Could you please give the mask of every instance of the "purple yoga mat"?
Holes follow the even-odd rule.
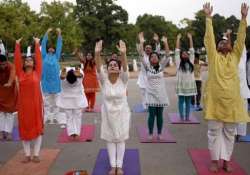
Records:
[[[176,143],[176,140],[174,138],[166,128],[163,128],[162,133],[163,140],[162,138],[162,140],[158,140],[156,135],[153,136],[153,140],[148,140],[148,129],[147,127],[143,125],[139,125],[138,127],[137,125],[137,130],[139,138],[141,143]]]
[[[124,157],[123,166],[124,175],[139,175],[141,174],[140,170],[139,151],[136,149],[126,149]],[[108,154],[106,149],[101,149],[97,157],[95,167],[94,167],[92,175],[107,175],[111,167],[110,166]]]
[[[143,105],[142,104],[138,104],[133,107],[133,112],[136,113],[143,113],[147,112],[147,109],[144,109]]]
[[[180,114],[174,113],[169,113],[170,120],[172,124],[200,124],[200,123],[196,117],[191,114],[190,115],[189,119],[191,120],[189,121],[181,121],[179,115]]]

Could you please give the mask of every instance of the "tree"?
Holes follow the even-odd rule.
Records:
[[[109,49],[113,48],[115,44],[122,36],[121,27],[127,24],[128,19],[128,15],[126,11],[121,7],[117,5],[111,0],[76,0],[77,5],[76,6],[76,17],[80,24],[83,31],[84,37],[87,39],[82,43],[85,50],[93,49],[95,44],[96,40],[101,38],[104,40],[105,48],[109,48]]]
[[[82,31],[78,23],[75,19],[75,7],[72,3],[66,2],[54,1],[50,4],[44,1],[41,5],[40,19],[41,23],[42,34],[46,32],[49,27],[58,28],[58,27],[62,29],[63,43],[64,43],[63,50],[65,52],[71,53],[75,48],[80,47],[81,43],[85,40],[83,36]],[[53,43],[54,45],[56,42],[56,34],[52,33],[52,38],[49,42]]]
[[[173,48],[174,48],[175,39],[177,35],[178,31],[178,29],[176,25],[169,21],[165,21],[165,18],[162,16],[154,16],[149,14],[145,14],[142,16],[138,16],[136,23],[136,27],[137,25],[139,29],[139,31],[143,31],[145,36],[149,41],[148,40],[148,44],[151,44],[152,42],[153,34],[156,33],[160,36],[165,35],[167,35],[169,42],[170,47]]]
[[[22,1],[20,0],[4,0],[0,2],[0,17],[1,15],[0,22],[0,37],[4,42],[9,51],[13,51],[14,49],[15,40],[18,38],[23,37],[23,41],[22,44],[23,48],[27,46],[32,41],[33,41],[32,37],[34,36],[38,36],[37,30],[38,32],[39,30],[39,20],[38,16],[35,12],[31,10],[27,3],[22,3]]]

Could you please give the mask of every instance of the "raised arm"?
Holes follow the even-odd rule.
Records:
[[[143,32],[141,32],[138,34],[139,44],[138,51],[141,56],[145,55],[144,54],[144,43],[145,41]]]
[[[174,54],[176,66],[179,67],[180,61],[180,40],[182,36],[183,35],[179,34],[177,36],[176,43],[175,54]]]
[[[4,87],[11,87],[14,80],[15,80],[16,76],[15,67],[12,63],[8,62],[10,66],[10,75],[7,83],[4,84]]]
[[[42,58],[40,48],[40,43],[39,45],[40,39],[38,38],[34,38],[35,44],[35,60],[36,64],[35,66],[35,70],[37,73],[39,77],[40,78],[41,78],[42,72]]]
[[[44,59],[46,57],[47,53],[47,49],[48,35],[52,30],[52,28],[49,28],[45,34],[44,35],[42,41],[42,58]]]
[[[242,53],[242,52],[244,48],[246,35],[246,31],[247,23],[246,19],[248,12],[248,8],[249,8],[246,3],[243,3],[241,6],[241,11],[242,19],[241,19],[237,35],[237,39],[236,40],[233,48],[233,52],[236,56],[238,60],[239,63]]]
[[[86,63],[86,59],[83,55],[83,53],[78,50],[80,49],[76,49],[75,54],[76,56],[83,65]]]
[[[57,39],[56,52],[57,59],[60,60],[61,56],[62,48],[62,42],[61,29],[59,28],[56,29],[58,37]]]
[[[161,61],[160,64],[164,67],[167,65],[170,60],[169,56],[170,58],[170,51],[167,37],[165,36],[163,36],[162,39],[161,39],[164,44],[165,54],[165,55]]]
[[[16,40],[15,50],[14,55],[14,63],[16,70],[16,74],[19,78],[21,72],[23,71],[23,65],[21,51],[20,47],[20,43],[22,39],[21,37],[20,39]]]
[[[209,4],[211,3],[205,3],[203,6],[203,10],[206,16],[206,29],[204,38],[204,42],[208,58],[208,61],[214,58],[217,52],[216,47],[214,32],[212,22],[212,17],[211,15],[213,11],[213,7]]]
[[[98,73],[101,73],[102,60],[101,57],[102,45],[103,41],[101,40],[97,42],[96,41],[95,50],[95,58],[97,70]]]
[[[187,36],[189,40],[189,50],[190,54],[189,58],[192,64],[193,63],[194,63],[195,56],[195,52],[193,42],[193,38],[191,33],[187,33]]]
[[[126,49],[126,45],[124,41],[120,40],[119,42],[119,46],[117,46],[117,49],[120,51],[121,55],[121,59],[122,67],[124,72],[127,72],[127,66],[128,66],[127,62]]]
[[[160,53],[161,49],[160,41],[159,38],[158,34],[154,33],[154,35],[153,39],[155,42],[155,52]]]

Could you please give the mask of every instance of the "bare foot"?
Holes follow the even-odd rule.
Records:
[[[4,136],[3,132],[0,132],[0,140],[4,140]]]
[[[112,167],[108,174],[109,175],[116,175],[116,168]]]
[[[34,156],[32,160],[32,162],[36,163],[40,163],[40,159],[39,156]]]
[[[12,134],[10,133],[6,133],[6,139],[7,141],[11,141],[13,138],[12,139]]]
[[[117,168],[117,175],[124,175],[124,173],[122,169],[123,168]]]
[[[148,135],[148,139],[147,137],[148,140],[153,140],[153,135]]]
[[[214,173],[217,173],[219,170],[219,165],[217,160],[213,160],[211,163],[210,167],[209,168],[210,171]]]
[[[158,140],[163,140],[163,138],[161,134],[160,133],[157,137]]]
[[[230,164],[230,161],[225,161],[224,159],[223,164],[223,170],[229,173],[230,173],[234,170],[233,169]]]
[[[29,156],[25,156],[25,158],[20,162],[25,163],[29,163],[31,161],[31,157]]]

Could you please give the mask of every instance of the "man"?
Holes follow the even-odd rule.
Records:
[[[57,96],[61,91],[60,72],[60,68],[59,61],[61,56],[62,46],[62,42],[61,29],[59,28],[56,29],[57,35],[57,37],[58,35],[56,48],[55,48],[51,45],[49,45],[47,50],[48,34],[54,29],[50,28],[49,28],[43,38],[42,43],[42,55],[43,61],[42,84],[42,90],[44,95],[45,109],[45,122],[51,123],[52,122],[56,123],[58,122],[62,124],[58,119],[59,110],[57,106],[56,105],[56,100]]]
[[[14,123],[14,114],[12,113],[16,112],[17,98],[17,91],[15,79],[15,68],[12,63],[8,62],[7,59],[5,55],[0,55],[0,140],[6,139],[7,140],[12,140],[12,136],[11,134],[13,129]]]
[[[250,121],[248,114],[243,104],[244,104],[243,100],[240,94],[240,82],[238,74],[238,66],[245,43],[246,31],[247,24],[246,19],[248,12],[248,7],[244,2],[241,7],[241,12],[242,18],[240,22],[237,39],[232,49],[228,40],[223,39],[218,42],[217,49],[216,47],[214,33],[212,23],[212,15],[213,7],[208,3],[203,5],[203,10],[206,16],[206,31],[204,41],[207,53],[209,70],[208,71],[208,79],[206,83],[204,94],[204,109],[205,119],[208,120],[208,147],[212,161],[210,167],[210,171],[215,172],[219,172],[219,159],[223,159],[223,169],[227,172],[233,172],[232,168],[229,164],[233,150],[236,128],[238,123]]]

